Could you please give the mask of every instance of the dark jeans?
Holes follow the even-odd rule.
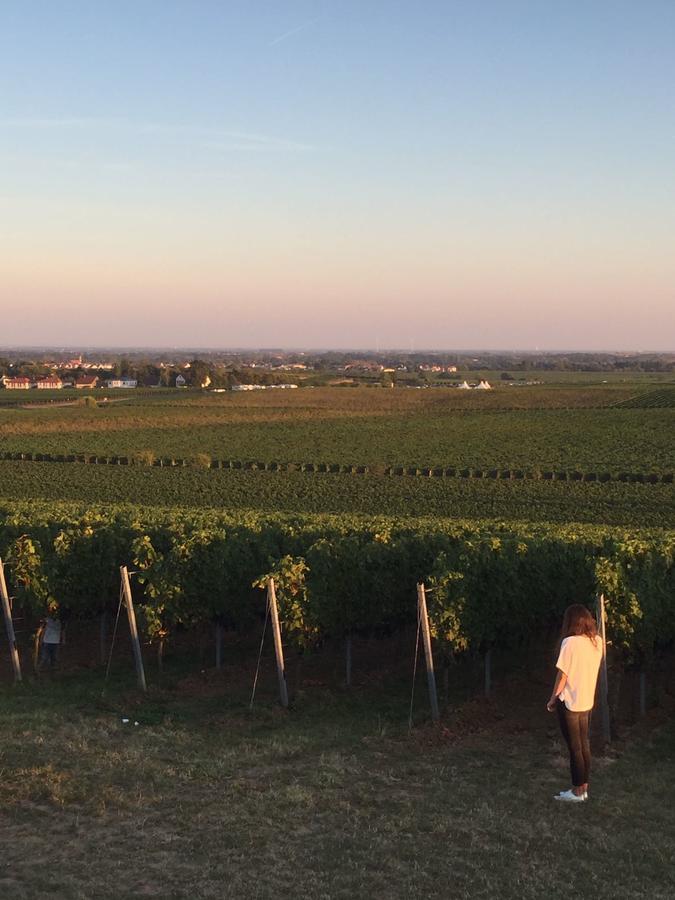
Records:
[[[590,738],[589,738],[591,710],[580,712],[570,711],[560,699],[556,705],[561,731],[569,750],[572,782],[576,788],[589,782],[591,759]]]
[[[42,643],[41,650],[41,656],[40,661],[43,666],[46,663],[49,668],[55,668],[57,661],[59,645],[52,643]]]

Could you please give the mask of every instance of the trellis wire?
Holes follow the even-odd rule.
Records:
[[[266,630],[270,612],[270,602],[268,597],[266,608],[266,612],[262,635],[260,645],[256,669],[249,709],[252,710],[254,702],[260,668]]]
[[[116,637],[123,598],[123,589],[122,584],[120,584],[118,608],[115,621],[106,670],[105,679],[106,684],[108,681],[112,658]]]
[[[415,649],[414,663],[411,694],[408,727],[409,733],[412,729],[413,721],[413,713],[414,695],[419,648],[419,641],[421,625],[421,619],[420,610],[418,604],[417,619],[417,627]]]

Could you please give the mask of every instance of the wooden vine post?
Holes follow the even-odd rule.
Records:
[[[611,741],[611,734],[608,695],[607,657],[606,646],[606,628],[605,601],[604,594],[600,594],[597,601],[597,610],[596,614],[599,634],[602,642],[602,656],[599,677],[599,701],[601,716],[601,726],[603,741],[608,745]]]
[[[4,573],[4,566],[1,558],[0,561],[0,592],[6,628],[14,674],[15,682],[20,682],[22,677],[20,661],[13,624],[11,606]]]
[[[270,612],[273,632],[276,662],[279,687],[280,699],[281,704],[284,708],[288,708],[289,703],[285,672],[283,650],[274,579],[270,578],[268,584],[268,601]]]
[[[425,588],[422,583],[417,583],[418,615],[422,633],[425,657],[430,705],[431,703],[432,718],[434,722],[439,721],[440,716],[438,703],[431,642],[431,637],[427,609]]]
[[[147,688],[140,643],[138,633],[130,583],[129,574],[126,566],[121,566],[120,570],[122,586],[132,642],[138,685],[143,692],[147,692]]]

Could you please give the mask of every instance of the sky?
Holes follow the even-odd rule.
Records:
[[[0,345],[255,347],[675,350],[675,4],[670,0],[567,0],[166,0],[0,0]]]

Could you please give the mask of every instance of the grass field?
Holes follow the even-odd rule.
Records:
[[[671,898],[675,892],[675,796],[675,729],[672,724],[633,736],[608,758],[596,760],[589,803],[571,808],[554,802],[553,794],[567,786],[568,772],[554,721],[543,710],[547,684],[528,689],[513,679],[501,685],[492,701],[464,700],[452,706],[438,732],[422,725],[407,734],[407,690],[377,681],[348,693],[308,683],[290,714],[274,707],[264,695],[253,713],[246,710],[247,690],[232,669],[188,679],[173,678],[142,701],[124,681],[116,681],[103,698],[100,675],[65,675],[17,690],[3,688],[0,716],[2,862],[0,894],[8,900],[52,896],[63,898],[268,898],[482,898]],[[515,711],[509,702],[516,692],[526,698]]]

